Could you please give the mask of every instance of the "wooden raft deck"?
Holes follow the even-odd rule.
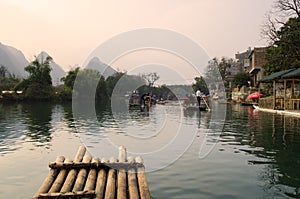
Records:
[[[80,146],[73,161],[62,156],[58,156],[55,161],[56,162],[49,163],[50,171],[39,189],[33,197],[34,199],[45,198],[80,198],[111,199],[124,199],[128,198],[133,199],[149,199],[151,198],[142,158],[140,157],[135,158],[127,157],[126,147],[119,147],[119,159],[111,158],[108,160],[105,158],[92,158],[84,146]]]

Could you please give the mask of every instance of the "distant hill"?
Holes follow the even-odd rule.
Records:
[[[12,74],[16,75],[18,77],[24,77],[28,75],[27,72],[24,71],[24,67],[28,65],[28,62],[25,57],[23,53],[19,50],[13,47],[5,45],[1,43],[0,44],[0,65],[6,67],[8,71]]]
[[[50,72],[52,79],[52,84],[54,85],[58,85],[62,84],[61,79],[61,78],[66,76],[66,72],[62,69],[62,67],[55,63],[54,58],[46,52],[43,51],[37,56],[38,60],[45,60],[47,56],[49,56],[53,58],[53,60],[50,65],[52,69],[51,74]]]
[[[5,66],[10,73],[15,75],[18,77],[24,77],[28,76],[28,73],[23,69],[30,63],[26,59],[23,53],[19,50],[13,47],[5,45],[1,43],[0,44],[0,66]],[[51,64],[51,68],[52,68],[51,74],[53,85],[63,84],[60,80],[62,77],[66,76],[66,72],[62,69],[62,67],[57,64],[53,61]],[[48,56],[49,56],[47,52],[42,52],[36,57],[39,59],[44,58],[44,59]]]
[[[110,66],[100,61],[101,60],[97,57],[95,57],[91,59],[85,68],[96,70],[98,71],[106,78],[116,73],[117,71],[115,70]]]

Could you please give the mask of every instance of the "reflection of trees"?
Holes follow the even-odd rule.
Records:
[[[7,154],[5,153],[11,152],[19,148],[18,143],[18,142],[20,138],[21,138],[23,133],[22,131],[24,127],[22,124],[22,119],[20,119],[21,111],[21,106],[13,103],[1,103],[0,106],[0,154]]]
[[[51,122],[52,110],[53,106],[51,103],[43,102],[37,102],[33,103],[26,103],[22,105],[23,111],[26,116],[25,122],[27,125],[28,130],[25,134],[32,139],[32,141],[39,143],[38,145],[44,145],[41,143],[47,143],[51,141],[51,133],[50,131],[51,127],[50,120]]]
[[[65,103],[61,106],[63,106],[64,114],[64,118],[68,127],[71,128],[75,128],[74,120],[73,116],[72,107],[72,103],[68,102],[70,103]]]
[[[230,136],[225,133],[220,138],[225,142],[236,145],[241,145],[240,150],[257,157],[254,161],[250,160],[248,163],[260,165],[265,165],[259,177],[264,183],[263,187],[266,192],[270,191],[270,193],[275,190],[293,198],[300,198],[300,137],[300,122],[299,118],[288,117],[283,115],[279,115],[261,112],[257,115],[250,114],[250,112],[247,113],[247,108],[239,107],[229,108],[227,114],[227,120],[224,129],[225,132],[231,132]],[[241,110],[235,110],[235,108],[239,109]],[[244,126],[243,124],[248,124]]]

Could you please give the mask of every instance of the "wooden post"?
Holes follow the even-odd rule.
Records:
[[[64,182],[66,175],[67,177],[68,170],[66,169],[61,169],[58,175],[49,191],[49,193],[59,192]],[[73,162],[69,159],[65,159],[64,163],[70,163]]]
[[[106,188],[105,195],[105,197],[103,198],[108,199],[115,199],[116,185],[116,170],[114,168],[110,168],[108,172]],[[110,158],[110,163],[112,163],[116,162],[115,158],[111,157],[113,158]]]
[[[95,199],[102,199],[104,198],[106,182],[107,177],[106,174],[106,170],[103,168],[102,168],[98,171],[98,175],[96,183],[95,191],[96,195]],[[108,162],[106,158],[102,158],[101,161],[101,163],[106,163]]]
[[[127,191],[126,174],[125,169],[120,168],[118,172],[118,177],[117,188],[118,186],[117,193],[117,199],[126,199],[127,197]],[[120,146],[119,149],[119,162],[123,163],[125,162],[127,158],[127,154],[126,149],[124,146]]]
[[[138,185],[137,181],[136,172],[136,170],[132,168],[130,170],[129,168],[128,175],[128,181],[129,197],[131,199],[139,199]],[[129,157],[131,158],[128,158],[128,162],[133,163],[135,162],[133,158]]]
[[[40,193],[47,193],[51,187],[53,183],[55,180],[55,179],[59,173],[59,169],[50,169],[50,170],[47,176],[39,189],[33,197],[33,198],[37,198]],[[62,163],[65,159],[63,156],[58,156],[55,161],[56,162]]]
[[[143,167],[139,167],[137,173],[139,188],[140,194],[140,198],[143,199],[151,199],[151,197],[149,187],[147,181],[145,172],[145,168]],[[143,159],[140,157],[136,157],[136,161],[137,163],[141,163],[141,164],[143,163]]]
[[[294,87],[295,89],[295,81],[293,78],[292,82],[292,86],[291,97],[293,100],[295,98],[295,94],[294,89],[295,91]]]
[[[84,169],[80,169],[80,171],[78,173],[74,186],[72,191],[74,192],[81,191],[83,190],[86,180],[87,176],[87,172],[88,172],[86,168],[82,168]],[[89,154],[85,154],[84,158],[83,159],[83,163],[88,163],[90,162],[92,158]]]
[[[71,169],[73,170],[70,170],[65,181],[61,190],[61,192],[67,192],[71,191],[73,184],[77,175],[77,170],[75,169]],[[86,151],[86,148],[84,146],[80,146],[74,159],[74,162],[81,162],[83,158]]]
[[[276,107],[276,82],[274,79],[273,84],[273,109],[277,108]]]
[[[285,111],[286,107],[286,88],[287,90],[286,85],[286,79],[284,79],[284,101],[283,105],[285,107],[283,107]]]

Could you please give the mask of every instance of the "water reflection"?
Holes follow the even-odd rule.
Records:
[[[45,150],[56,141],[56,146],[64,142],[63,147],[68,147],[69,139],[73,139],[71,135],[82,133],[86,136],[84,142],[88,147],[99,147],[95,153],[100,157],[110,157],[103,153],[103,149],[107,149],[105,145],[98,144],[109,135],[113,135],[117,137],[122,137],[121,142],[126,141],[126,137],[131,137],[125,132],[129,132],[134,136],[157,138],[160,136],[151,133],[161,130],[161,132],[168,131],[173,136],[180,125],[183,133],[170,152],[177,153],[177,148],[183,144],[184,139],[194,139],[193,150],[185,154],[186,161],[178,161],[174,163],[180,167],[170,167],[165,170],[149,174],[149,183],[157,196],[167,195],[163,198],[201,198],[221,198],[217,195],[222,195],[224,190],[214,193],[221,184],[232,193],[232,198],[243,198],[243,194],[252,189],[259,192],[252,198],[300,198],[300,119],[286,116],[254,111],[251,107],[244,107],[237,105],[228,105],[225,124],[221,135],[208,131],[211,124],[212,112],[199,112],[199,110],[184,110],[177,104],[156,105],[151,108],[148,116],[138,109],[129,109],[128,114],[120,115],[116,119],[110,110],[110,104],[95,104],[96,118],[76,121],[76,127],[74,121],[71,103],[59,105],[48,103],[19,104],[0,104],[0,152],[1,162],[5,165],[9,165],[14,158],[13,153],[20,150],[24,154],[31,150],[36,153],[27,159],[36,159],[40,157],[40,152],[34,149]],[[196,157],[204,133],[213,144],[220,135],[220,139],[214,152],[205,160],[200,160]],[[147,167],[152,167],[151,162],[166,161],[163,159],[148,157],[151,161],[146,163]],[[215,104],[215,110],[224,111],[224,107]],[[27,182],[32,176],[22,173]],[[33,163],[28,160],[28,167],[34,167]],[[168,189],[176,192],[176,194],[166,193]],[[78,124],[83,132],[77,132]],[[235,181],[240,181],[241,185],[234,185]],[[24,149],[23,143],[31,147]],[[4,179],[2,184],[10,186]],[[38,175],[44,176],[44,169]],[[4,177],[9,178],[8,174],[2,173]],[[194,137],[192,131],[196,131],[196,137]],[[150,147],[153,142],[143,148]],[[115,150],[110,153],[115,156]],[[63,133],[64,137],[57,136]],[[36,190],[37,184],[31,194]],[[23,157],[25,162],[27,157]],[[24,189],[28,188],[24,184]],[[10,183],[14,186],[15,182]],[[61,153],[66,149],[62,149]]]
[[[262,185],[264,190],[271,196],[279,193],[294,198],[299,198],[300,196],[299,190],[300,184],[300,156],[300,119],[298,118],[262,112],[258,112],[249,107],[233,106],[227,110],[228,112],[224,132],[221,136],[222,142],[235,147],[240,151],[249,154],[254,155],[255,158],[248,160],[248,164],[258,165],[263,165],[263,169],[259,175],[259,177],[264,184]],[[242,127],[243,122],[246,125]]]
[[[26,103],[22,104],[22,111],[23,115],[27,118],[24,121],[27,127],[27,131],[25,131],[25,135],[29,137],[37,146],[43,146],[51,141],[51,135],[50,128],[51,130],[52,111],[54,105],[50,103],[41,102],[37,102],[33,104]]]
[[[21,105],[11,104],[7,103],[9,104],[0,104],[0,153],[1,155],[12,152],[20,148],[21,141],[19,140],[24,140],[23,132],[24,132],[26,127],[23,123],[25,118],[19,115],[22,115],[22,107]]]

